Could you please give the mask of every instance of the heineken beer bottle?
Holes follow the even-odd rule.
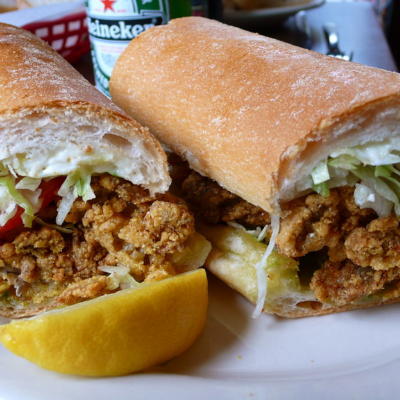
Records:
[[[192,15],[192,0],[169,0],[170,16],[171,19]]]
[[[86,0],[86,6],[88,22],[88,27],[90,40],[96,87],[102,92],[109,97],[109,81],[114,64],[119,56],[132,39],[145,30],[156,25],[166,24],[170,18],[169,4],[168,0]]]

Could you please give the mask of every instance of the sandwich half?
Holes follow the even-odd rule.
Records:
[[[262,311],[288,317],[319,315],[398,302],[400,297],[400,75],[326,56],[207,19],[183,18],[150,30],[133,40],[116,64],[111,80],[111,95],[117,104],[150,130],[161,142],[187,162],[192,172],[182,179],[182,188],[199,217],[199,228],[212,243],[213,249],[206,263],[206,267],[257,305],[255,315]]]
[[[195,232],[193,216],[184,202],[168,193],[170,181],[165,153],[149,132],[102,95],[60,56],[41,40],[28,32],[10,25],[0,24],[0,135],[1,139],[0,160],[0,315],[7,317],[29,316],[57,306],[68,305],[133,286],[138,282],[161,279],[201,266],[211,246],[204,238]]]

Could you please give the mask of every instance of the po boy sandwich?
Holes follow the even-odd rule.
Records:
[[[183,18],[145,32],[132,42],[117,62],[111,81],[111,95],[117,104],[149,129],[163,143],[186,161],[192,171],[181,187],[202,221],[201,230],[212,243],[213,249],[206,263],[207,268],[257,305],[255,315],[262,311],[288,317],[298,317],[331,313],[398,302],[400,297],[400,75],[393,73],[339,60],[206,19]]]
[[[162,279],[201,266],[209,250],[209,243],[200,235],[195,233],[193,217],[184,202],[167,193],[170,184],[166,156],[158,142],[142,127],[101,94],[60,56],[37,37],[21,29],[0,23],[0,131],[1,139],[0,162],[0,315],[7,317],[19,317],[33,315],[57,306],[76,303],[132,286],[138,282]]]

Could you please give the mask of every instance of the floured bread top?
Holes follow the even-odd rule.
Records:
[[[400,75],[393,73],[336,59],[210,20],[199,18],[181,18],[163,26],[148,30],[132,41],[115,66],[111,80],[111,93],[117,104],[141,123],[149,127],[151,132],[170,148],[188,160],[192,168],[213,179],[232,192],[270,212],[279,213],[279,204],[300,195],[301,189],[296,187],[297,183],[310,175],[314,167],[339,147],[357,146],[371,140],[383,140],[399,134],[400,96]]]
[[[60,175],[69,175],[79,171],[85,174],[108,172],[127,179],[148,189],[153,193],[167,191],[170,182],[165,155],[160,145],[145,129],[116,106],[89,83],[57,53],[37,37],[24,30],[5,24],[0,24],[0,132],[2,145],[0,151],[0,160],[3,168],[8,168],[16,174],[33,178],[45,178]]]

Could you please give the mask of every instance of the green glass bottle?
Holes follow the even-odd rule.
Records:
[[[107,96],[110,97],[109,88],[109,82],[113,67],[119,56],[130,42],[133,39],[142,32],[154,26],[159,25],[167,24],[171,17],[170,14],[168,0],[86,0],[86,6],[89,36],[90,40],[96,87]]]
[[[170,14],[171,19],[183,17],[192,15],[192,0],[169,0]]]
[[[192,15],[194,16],[207,17],[208,15],[208,1],[204,0],[192,0]],[[211,0],[214,1],[216,0]]]

